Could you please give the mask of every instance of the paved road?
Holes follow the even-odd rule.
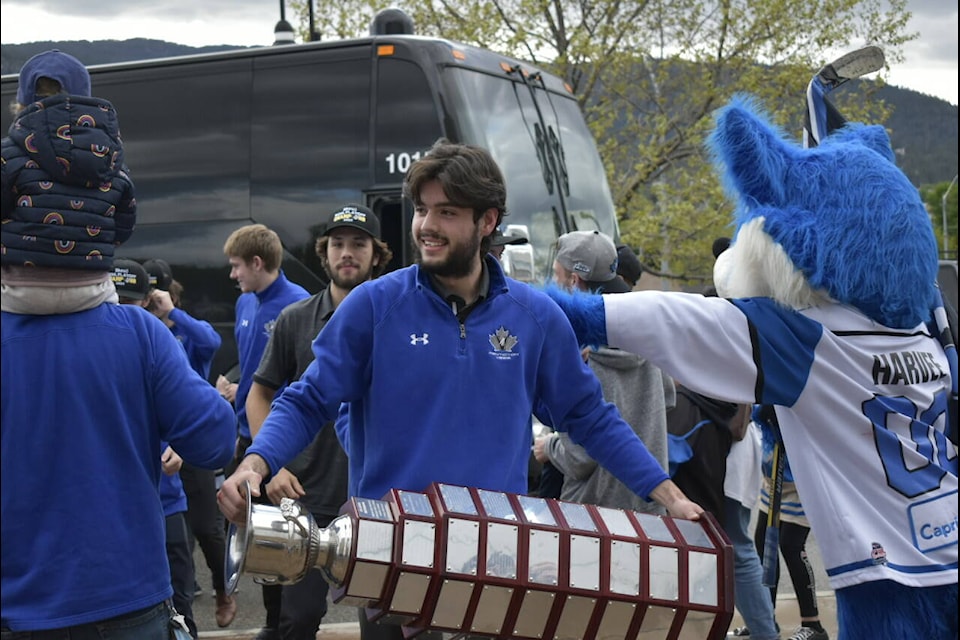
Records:
[[[201,638],[213,640],[250,640],[264,623],[264,617],[260,587],[247,576],[241,577],[237,617],[229,629],[218,629],[214,616],[214,599],[211,595],[210,584],[210,574],[198,548],[195,557],[199,582],[205,593],[197,598],[193,607]],[[822,621],[832,638],[837,638],[835,602],[824,571],[817,543],[811,534],[807,544],[807,551],[814,569]],[[318,638],[329,640],[347,640],[359,637],[356,630],[356,609],[331,604]],[[799,623],[799,615],[792,586],[786,569],[781,560],[781,576],[778,589],[777,618],[786,638]],[[739,616],[735,616],[732,627],[742,624]]]

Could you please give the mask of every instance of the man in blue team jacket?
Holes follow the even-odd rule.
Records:
[[[335,419],[342,401],[350,405],[345,447],[349,454],[349,495],[379,499],[392,488],[421,491],[434,481],[521,494],[526,492],[532,413],[567,433],[638,494],[658,500],[674,517],[697,518],[703,509],[686,499],[611,404],[604,402],[598,380],[582,360],[574,332],[560,309],[542,292],[505,276],[496,258],[487,255],[490,238],[505,212],[506,193],[502,174],[488,152],[478,147],[441,142],[408,170],[403,189],[415,206],[411,234],[419,254],[418,263],[359,286],[343,301],[314,342],[315,362],[278,397],[241,465],[218,494],[222,510],[232,522],[245,520],[245,498],[241,491],[248,480],[255,496],[263,477],[282,467],[313,439],[320,426]],[[363,638],[402,637],[400,627],[367,626]]]

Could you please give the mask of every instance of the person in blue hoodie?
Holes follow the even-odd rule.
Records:
[[[321,426],[336,419],[341,402],[350,405],[346,430],[350,496],[380,499],[391,489],[421,491],[434,481],[518,494],[525,494],[531,445],[530,414],[565,432],[639,495],[657,500],[675,517],[698,519],[702,509],[685,497],[613,406],[603,400],[600,383],[582,359],[574,332],[560,309],[543,292],[505,276],[496,258],[487,255],[492,234],[505,213],[506,189],[500,169],[485,149],[441,141],[422,159],[410,166],[403,189],[415,206],[411,230],[419,262],[358,286],[341,304],[313,342],[314,359],[303,375],[280,394],[242,462],[218,493],[221,509],[231,522],[244,522],[246,482],[257,496],[262,479],[282,467],[311,442]],[[361,612],[363,638],[402,637],[401,627],[368,623]]]
[[[114,248],[130,237],[135,221],[131,184],[123,171],[115,115],[109,103],[90,98],[89,77],[80,61],[54,50],[34,57],[21,69],[18,102],[25,107],[3,143],[3,289],[0,418],[0,629],[5,637],[109,637],[119,640],[168,640],[172,629],[171,584],[165,545],[165,519],[160,497],[161,455],[168,443],[193,465],[214,469],[230,460],[234,417],[230,405],[190,367],[184,351],[169,330],[155,317],[134,305],[119,305],[111,271]]]

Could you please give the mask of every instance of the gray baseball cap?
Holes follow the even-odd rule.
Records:
[[[607,282],[617,277],[618,255],[616,247],[611,238],[597,231],[573,231],[558,237],[558,249],[556,260],[566,269],[578,275],[585,281],[598,283]]]

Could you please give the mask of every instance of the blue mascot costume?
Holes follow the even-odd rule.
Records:
[[[787,140],[749,98],[739,96],[718,112],[709,145],[728,192],[736,201],[734,242],[717,260],[713,277],[720,298],[655,291],[606,296],[583,296],[550,289],[584,344],[604,344],[640,354],[697,392],[728,401],[774,405],[798,489],[837,598],[840,640],[956,639],[958,631],[958,466],[956,445],[947,438],[949,398],[956,393],[956,354],[951,345],[944,346],[933,320],[941,299],[936,285],[937,253],[931,222],[917,191],[897,166],[884,128],[851,123],[825,137],[817,147],[808,149]]]

